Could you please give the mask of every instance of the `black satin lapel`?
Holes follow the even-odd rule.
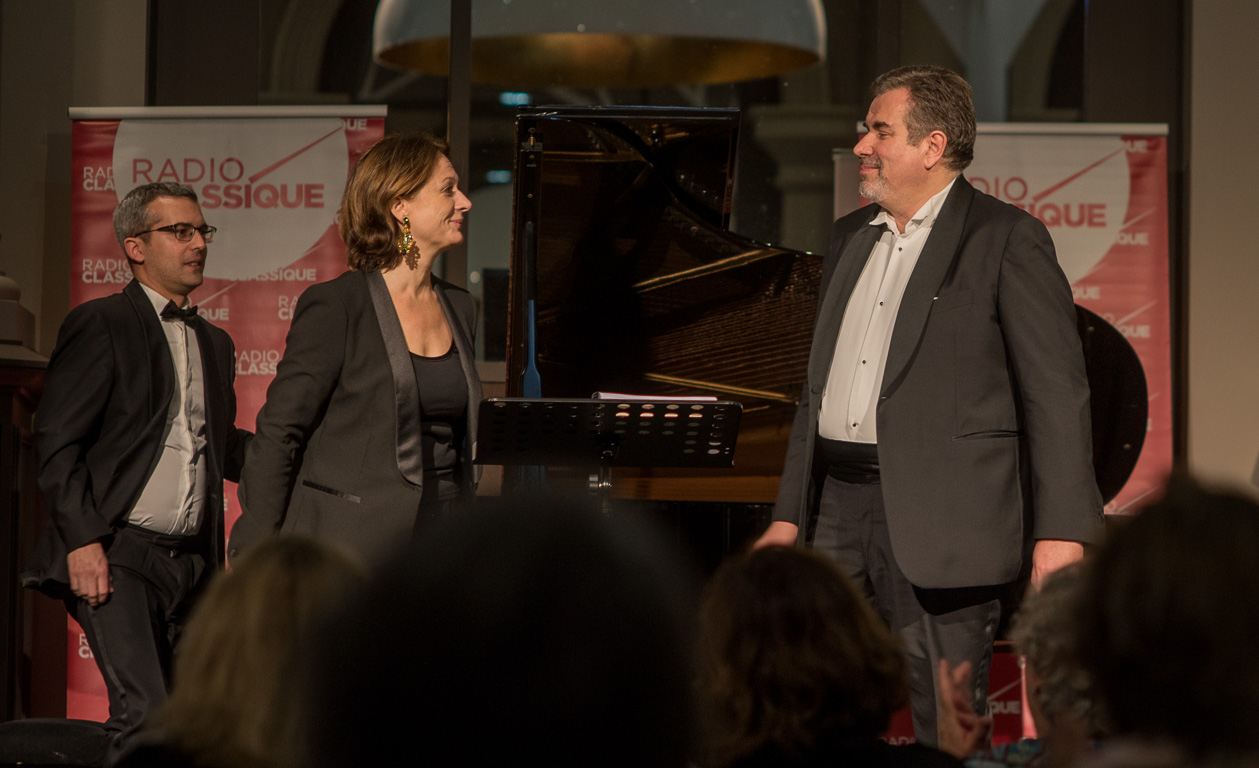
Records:
[[[219,435],[224,434],[220,422],[226,411],[221,373],[217,362],[218,358],[205,320],[199,317],[187,324],[194,330],[198,343],[202,369],[203,386],[205,399],[204,407],[206,424],[207,454],[210,461],[209,466],[216,468],[222,465],[218,454],[224,447],[219,444]]]
[[[845,244],[837,263],[836,270],[821,297],[810,356],[809,382],[825,382],[829,372],[839,330],[849,298],[870,255],[884,228],[864,224]]]
[[[898,311],[890,344],[880,392],[886,394],[895,386],[910,360],[924,330],[934,298],[958,255],[966,220],[975,190],[960,176],[944,202],[907,284]]]
[[[389,361],[394,383],[396,415],[396,456],[399,470],[408,481],[418,486],[423,485],[423,464],[421,446],[421,431],[418,387],[410,355],[392,299],[382,275],[379,271],[366,273],[365,277]]]
[[[152,430],[163,430],[175,384],[174,369],[168,342],[159,319],[148,296],[137,280],[133,280],[124,289],[124,293],[133,304],[143,335],[145,353],[150,374],[149,409],[149,422],[146,426],[145,435]]]
[[[224,397],[223,376],[218,364],[219,358],[206,322],[203,318],[199,317],[187,323],[195,332],[199,348],[203,379],[208,478],[206,489],[207,510],[222,510],[223,460],[220,455],[226,448],[222,441],[226,438],[226,432],[221,423],[227,413],[227,405]],[[221,563],[225,546],[221,514],[204,515],[201,531],[211,543],[211,550],[217,563]]]
[[[468,392],[467,423],[468,445],[476,445],[479,405],[483,397],[481,383],[477,372],[472,328],[466,327],[453,306],[441,283],[435,283],[435,289],[453,336],[467,385]],[[465,451],[465,461],[470,464],[473,457]],[[480,465],[476,465],[475,471],[479,480]]]

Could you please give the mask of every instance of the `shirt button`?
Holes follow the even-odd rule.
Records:
[[[852,423],[852,427],[854,427],[854,428],[858,426],[858,423]]]
[[[879,306],[883,306],[884,304],[884,302],[882,301],[880,301],[878,302]]]
[[[866,360],[862,360],[861,362],[863,365],[866,364],[867,361]]]

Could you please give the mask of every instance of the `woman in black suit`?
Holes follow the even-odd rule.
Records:
[[[229,555],[233,556],[270,533],[304,533],[341,544],[370,563],[411,538],[418,522],[444,514],[473,493],[477,476],[471,457],[481,391],[473,351],[475,307],[470,294],[431,275],[436,255],[463,240],[462,222],[470,206],[442,144],[425,134],[397,134],[382,138],[361,157],[346,187],[339,224],[351,271],[306,290],[298,301],[283,356],[257,419],[257,437],[249,449],[239,491],[243,515],[233,530]]]

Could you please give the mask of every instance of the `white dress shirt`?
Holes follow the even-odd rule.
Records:
[[[869,257],[845,309],[819,413],[818,434],[829,439],[868,443],[877,443],[876,412],[891,337],[902,296],[941,207],[954,181],[927,201],[906,225],[904,233],[898,233],[894,218],[884,209],[868,225],[884,229]]]
[[[186,536],[196,534],[202,516],[206,483],[206,454],[205,393],[201,354],[196,332],[180,319],[160,320],[168,344],[175,374],[175,386],[168,410],[156,464],[139,498],[128,516],[129,523],[163,534]],[[141,285],[158,316],[169,301],[147,286]]]

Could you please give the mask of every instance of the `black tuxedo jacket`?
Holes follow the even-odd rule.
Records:
[[[1035,539],[1093,540],[1099,532],[1102,506],[1092,467],[1089,393],[1070,287],[1057,262],[1051,238],[1042,224],[1026,212],[978,192],[960,176],[945,200],[905,290],[893,330],[876,416],[882,490],[895,558],[910,582],[927,589],[1002,584],[1017,577],[1028,544]],[[774,518],[799,524],[803,539],[812,539],[820,480],[812,461],[818,414],[846,304],[882,229],[869,225],[880,209],[871,204],[836,221],[824,267],[808,375],[793,427]]]
[[[68,583],[66,554],[96,540],[105,540],[126,524],[126,517],[155,468],[170,401],[175,391],[175,375],[168,343],[152,304],[140,284],[133,280],[121,293],[87,302],[73,309],[62,325],[48,366],[44,391],[35,416],[35,446],[39,461],[39,484],[49,507],[50,518],[37,545],[30,570],[23,575],[23,583],[58,594]],[[249,433],[235,428],[234,349],[228,334],[199,317],[189,324],[198,334],[204,377],[208,475],[200,536],[204,537],[207,560],[221,563],[223,548],[223,479],[238,479]]]
[[[424,469],[421,448],[419,393],[411,357],[392,301],[380,272],[348,272],[335,279],[309,287],[299,299],[280,364],[257,420],[257,438],[251,443],[239,493],[243,514],[231,532],[231,557],[277,531],[306,534],[336,542],[373,563],[410,540],[421,501]],[[470,293],[435,278],[434,283],[458,351],[468,389],[468,419],[465,442],[461,449],[461,475],[471,491],[477,471],[472,462],[481,390],[473,349],[475,306]]]

